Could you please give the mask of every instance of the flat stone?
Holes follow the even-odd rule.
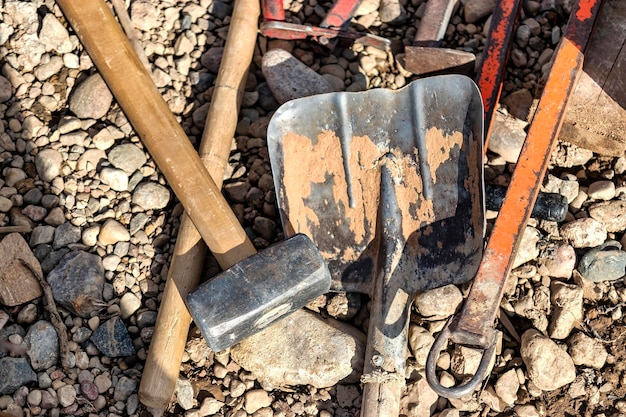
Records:
[[[135,391],[136,393],[137,386],[137,382],[129,377],[123,376],[118,380],[115,386],[114,394],[113,396],[114,400],[119,401],[125,402]]]
[[[594,219],[602,223],[608,232],[623,232],[626,228],[626,201],[617,200],[615,201],[603,202],[592,205],[589,209],[589,215]]]
[[[3,357],[5,358],[0,358],[0,369],[3,369],[0,373],[0,395],[12,394],[20,387],[30,383],[37,381],[37,375],[33,370],[25,358]]]
[[[528,378],[540,389],[544,391],[551,391],[559,388],[574,381],[576,377],[576,369],[572,358],[552,340],[534,329],[529,329],[522,335],[521,346],[521,356],[526,366]]]
[[[138,185],[135,189],[132,196],[132,203],[137,205],[146,210],[161,209],[166,207],[170,199],[170,192],[166,187],[154,182],[146,182]]]
[[[99,303],[101,303],[104,283],[104,270],[99,256],[82,251],[73,251],[65,255],[58,264],[48,275],[47,280],[51,287],[55,300],[70,311],[82,317],[87,318],[100,309]]]
[[[194,405],[194,389],[191,383],[188,379],[178,378],[176,382],[176,389],[175,391],[177,403],[185,410],[190,410]]]
[[[106,160],[106,154],[103,150],[99,149],[88,149],[80,156],[77,162],[77,169],[80,170],[90,171],[97,168],[101,161]]]
[[[105,116],[112,104],[113,96],[105,82],[99,74],[93,74],[77,86],[74,89],[70,99],[69,109],[77,116],[82,119],[99,119]]]
[[[281,104],[294,99],[320,94],[332,92],[333,88],[324,77],[311,69],[285,50],[279,49],[274,49],[269,51],[263,56],[262,67],[262,71],[271,90],[277,101]]]
[[[564,339],[569,336],[574,327],[583,321],[583,289],[576,285],[568,284],[558,281],[553,281],[550,286],[552,304],[554,308],[549,328],[550,337],[554,339]]]
[[[578,270],[583,277],[593,282],[614,281],[626,276],[626,252],[621,249],[621,243],[614,241],[608,241],[603,244],[590,250],[583,255],[578,266]]]
[[[44,81],[48,79],[59,72],[64,66],[63,59],[58,56],[53,56],[50,61],[35,68],[34,73],[35,77],[40,81]]]
[[[91,340],[102,353],[108,357],[123,357],[135,355],[135,350],[133,346],[132,341],[124,324],[120,317],[115,316],[99,326],[93,334]]]
[[[33,253],[28,244],[19,233],[11,233],[4,238],[0,243],[0,303],[9,307],[20,305],[38,298],[42,295],[42,290],[38,280],[29,269],[21,262],[24,262],[32,267],[36,271],[43,276],[41,265]]]
[[[30,360],[31,365],[35,371],[41,371],[51,367],[57,364],[59,357],[59,345],[57,333],[52,324],[44,320],[40,320],[32,325],[29,329],[24,339],[28,350],[26,352]]]
[[[131,292],[127,292],[121,297],[120,302],[120,309],[121,315],[123,319],[127,319],[138,310],[141,306],[141,301],[136,295]]]
[[[603,368],[608,357],[608,353],[602,341],[594,339],[580,332],[573,335],[568,341],[569,353],[575,365],[590,367],[595,369],[599,369]]]
[[[414,305],[420,315],[427,318],[440,319],[449,317],[456,312],[463,300],[463,296],[460,290],[454,285],[447,285],[442,287],[418,293],[414,300]]]
[[[108,158],[113,166],[122,170],[129,174],[133,173],[140,168],[146,163],[147,159],[144,152],[139,147],[131,143],[116,146],[109,151]]]
[[[525,129],[528,123],[499,111],[495,114],[491,137],[488,144],[489,150],[501,156],[508,162],[513,163],[517,162],[522,147],[526,138],[526,134]]]
[[[565,224],[561,227],[560,232],[561,237],[568,242],[575,248],[580,248],[595,247],[604,243],[607,237],[607,231],[604,225],[598,221],[592,218],[581,218]]]
[[[231,349],[231,357],[243,368],[253,373],[266,388],[299,385],[311,385],[318,388],[334,386],[339,382],[350,383],[358,383],[362,371],[365,345],[365,335],[355,328],[345,323],[332,319],[325,320],[314,314],[305,310],[299,310],[257,334],[246,339]]]

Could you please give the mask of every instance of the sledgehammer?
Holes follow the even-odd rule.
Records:
[[[289,240],[257,256],[254,247],[196,152],[152,81],[150,75],[139,60],[105,2],[101,0],[57,0],[58,5],[71,25],[119,104],[182,204],[193,223],[222,268],[235,267],[211,282],[221,288],[238,288],[234,280],[241,280],[241,286],[246,286],[246,296],[254,293],[254,297],[243,299],[240,291],[235,294],[223,290],[206,298],[204,303],[223,307],[219,317],[204,317],[203,323],[212,326],[214,338],[232,344],[302,306],[308,301],[327,291],[330,284],[330,275],[320,254],[310,241],[302,235],[295,240]],[[266,298],[267,292],[256,293],[254,286],[269,279],[274,289],[300,288],[300,298],[294,299],[291,291],[273,291]],[[229,325],[234,322],[241,325],[241,317],[250,320],[245,332]],[[246,305],[247,310],[231,309],[232,303]],[[240,316],[234,317],[223,315],[229,311]],[[246,259],[245,263],[235,265]]]

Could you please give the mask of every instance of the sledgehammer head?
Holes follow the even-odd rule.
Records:
[[[303,307],[311,301],[329,290],[331,278],[328,268],[317,248],[306,235],[298,234],[240,262],[202,285],[196,290],[188,295],[187,302],[191,315],[210,348],[215,351],[221,351],[260,331],[276,321]]]

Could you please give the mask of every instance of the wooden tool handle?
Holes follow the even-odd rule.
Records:
[[[174,391],[191,320],[185,301],[187,294],[198,286],[206,251],[206,247],[200,235],[187,215],[183,214],[181,223],[154,331],[139,389],[139,398],[144,405],[158,409],[166,409]],[[218,187],[221,187],[224,172],[228,159],[231,144],[236,128],[238,111],[246,80],[247,70],[252,59],[257,33],[258,20],[260,12],[258,0],[237,0],[233,12],[222,61],[214,89],[200,148],[201,158]]]
[[[256,253],[254,247],[191,144],[152,81],[150,75],[140,62],[127,39],[116,22],[109,8],[103,0],[58,0],[58,4],[89,54],[117,101],[186,210],[200,234],[222,267],[230,266]]]

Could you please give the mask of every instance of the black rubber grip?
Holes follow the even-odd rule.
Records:
[[[541,192],[538,196],[532,211],[531,217],[541,220],[560,222],[564,221],[567,213],[568,205],[566,197],[557,193],[547,193]],[[507,189],[505,186],[491,185],[486,185],[486,209],[494,211],[499,211],[502,205]]]

